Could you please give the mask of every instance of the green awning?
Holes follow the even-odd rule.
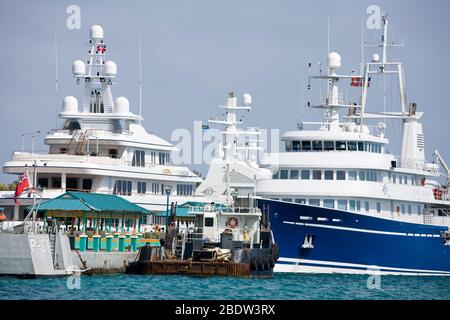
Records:
[[[102,194],[78,192],[67,192],[57,197],[40,203],[39,207],[39,211],[54,211],[75,212],[81,212],[114,213],[137,214],[150,214],[150,211],[144,208],[134,204],[127,200],[116,195]]]

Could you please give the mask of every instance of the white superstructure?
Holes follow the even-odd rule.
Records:
[[[205,180],[201,183],[197,190],[197,195],[205,195],[217,201],[226,201],[230,204],[231,194],[242,197],[247,197],[254,194],[254,190],[255,184],[258,179],[267,179],[271,177],[271,173],[269,169],[260,168],[257,162],[258,151],[260,151],[259,142],[258,138],[261,134],[258,128],[250,128],[242,129],[237,126],[242,123],[238,118],[237,111],[251,111],[251,97],[248,93],[243,95],[243,106],[238,106],[236,97],[233,92],[230,92],[225,106],[221,106],[225,111],[225,115],[223,120],[210,119],[210,123],[223,125],[226,129],[222,132],[224,143],[216,148],[216,155],[212,160]]]
[[[34,186],[43,188],[42,199],[48,199],[59,195],[68,190],[117,194],[150,210],[161,211],[166,210],[166,191],[170,189],[170,202],[182,203],[192,199],[195,195],[196,184],[203,181],[187,168],[171,164],[170,155],[174,148],[172,144],[154,134],[147,131],[140,125],[142,117],[131,112],[128,100],[124,97],[113,98],[111,89],[117,74],[117,64],[106,59],[106,44],[103,38],[103,29],[96,24],[90,30],[87,59],[74,61],[72,71],[78,85],[83,86],[83,95],[80,104],[74,96],[65,97],[59,117],[64,120],[63,128],[50,131],[45,138],[45,142],[49,147],[49,153],[21,152],[14,152],[10,160],[3,166],[3,172],[18,175],[28,170]],[[20,205],[14,205],[13,192],[1,192],[0,207],[4,207],[7,215],[16,220],[23,219],[23,210],[32,203],[32,199],[24,195],[19,199]]]
[[[381,45],[383,55],[374,54],[371,61],[367,63],[361,76],[337,74],[342,63],[340,55],[335,52],[328,53],[328,73],[309,78],[327,81],[327,89],[322,101],[317,105],[307,105],[324,111],[324,121],[320,123],[316,122],[303,122],[298,130],[285,133],[282,139],[285,144],[285,152],[267,154],[261,165],[272,170],[274,179],[257,180],[256,190],[258,196],[272,199],[346,211],[393,220],[446,226],[450,225],[450,201],[448,182],[440,184],[439,162],[447,170],[445,177],[450,173],[439,153],[435,153],[438,162],[426,162],[424,136],[420,119],[424,113],[418,112],[416,103],[407,101],[405,86],[404,68],[401,62],[389,60],[387,56],[387,32],[388,22],[385,15],[384,20],[384,33]],[[367,97],[370,93],[370,84],[377,75],[397,78],[398,89],[400,94],[399,111],[372,113],[368,112],[366,105]],[[398,157],[389,152],[389,139],[385,136],[386,126],[385,119],[401,121],[403,134],[400,153]],[[356,86],[360,91],[360,100],[356,102],[345,102],[343,91],[339,85],[344,84],[348,86],[350,81],[352,86]],[[344,117],[339,113],[345,109]]]

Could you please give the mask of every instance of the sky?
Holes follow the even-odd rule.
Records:
[[[0,51],[0,163],[7,161],[14,150],[21,150],[21,134],[39,130],[43,133],[36,138],[36,150],[45,151],[44,133],[63,124],[56,118],[64,96],[75,95],[81,102],[82,90],[75,82],[71,73],[72,60],[85,58],[90,25],[97,24],[103,26],[108,57],[118,64],[118,76],[113,91],[114,96],[126,96],[133,112],[138,113],[139,81],[138,38],[142,34],[143,113],[145,128],[170,141],[171,132],[178,127],[193,131],[194,120],[204,121],[213,116],[220,116],[221,112],[217,107],[225,102],[228,92],[235,91],[239,98],[243,93],[251,93],[254,109],[245,116],[244,121],[247,126],[286,131],[295,129],[299,120],[320,120],[320,112],[303,106],[307,101],[317,102],[319,95],[305,91],[308,63],[326,62],[328,18],[330,22],[330,51],[338,51],[342,57],[341,73],[358,70],[361,59],[361,26],[368,16],[366,10],[369,5],[378,5],[390,18],[390,38],[406,45],[391,51],[392,59],[400,59],[405,65],[408,102],[416,102],[420,111],[424,111],[423,121],[427,159],[432,161],[431,154],[437,147],[450,164],[449,128],[450,112],[446,75],[450,70],[450,42],[448,36],[450,29],[450,2],[446,0],[415,1],[407,0],[386,1],[344,0],[289,1],[249,0],[214,1],[210,0],[94,1],[49,1],[0,0],[0,36],[3,44]],[[77,4],[81,10],[81,29],[68,30],[66,8]],[[382,95],[369,95],[368,108],[375,111],[384,109]],[[400,128],[388,125],[387,134],[394,147],[398,147]],[[364,30],[367,42],[379,40],[381,32]],[[398,99],[387,94],[387,111],[398,107]],[[57,41],[58,92],[55,89],[55,34]],[[17,177],[0,173],[0,182],[11,182]],[[205,175],[207,167],[191,165],[191,169],[198,169]],[[29,135],[25,140],[25,149],[30,149],[31,141]],[[396,88],[391,82],[387,81],[387,88]],[[366,60],[372,52],[366,49]]]

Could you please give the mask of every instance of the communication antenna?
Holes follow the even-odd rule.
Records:
[[[55,128],[57,128],[58,122],[58,108],[59,110],[58,101],[58,53],[57,40],[56,31],[54,31],[54,40],[55,60]]]
[[[141,32],[139,32],[139,114],[140,118],[139,120],[139,124],[141,124],[142,120],[142,45]]]

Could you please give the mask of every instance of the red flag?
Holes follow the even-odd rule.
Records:
[[[14,200],[16,204],[19,204],[18,200],[17,202],[17,197],[18,197],[25,191],[31,188],[32,188],[29,177],[28,172],[27,170],[20,178],[16,186],[16,189],[14,195]]]
[[[97,45],[97,48],[96,46],[97,51],[101,53],[105,53],[106,49],[106,47],[102,45]]]
[[[360,87],[364,86],[364,81],[365,79],[361,77],[351,77],[351,86]],[[368,88],[370,85],[370,76],[368,79]]]

